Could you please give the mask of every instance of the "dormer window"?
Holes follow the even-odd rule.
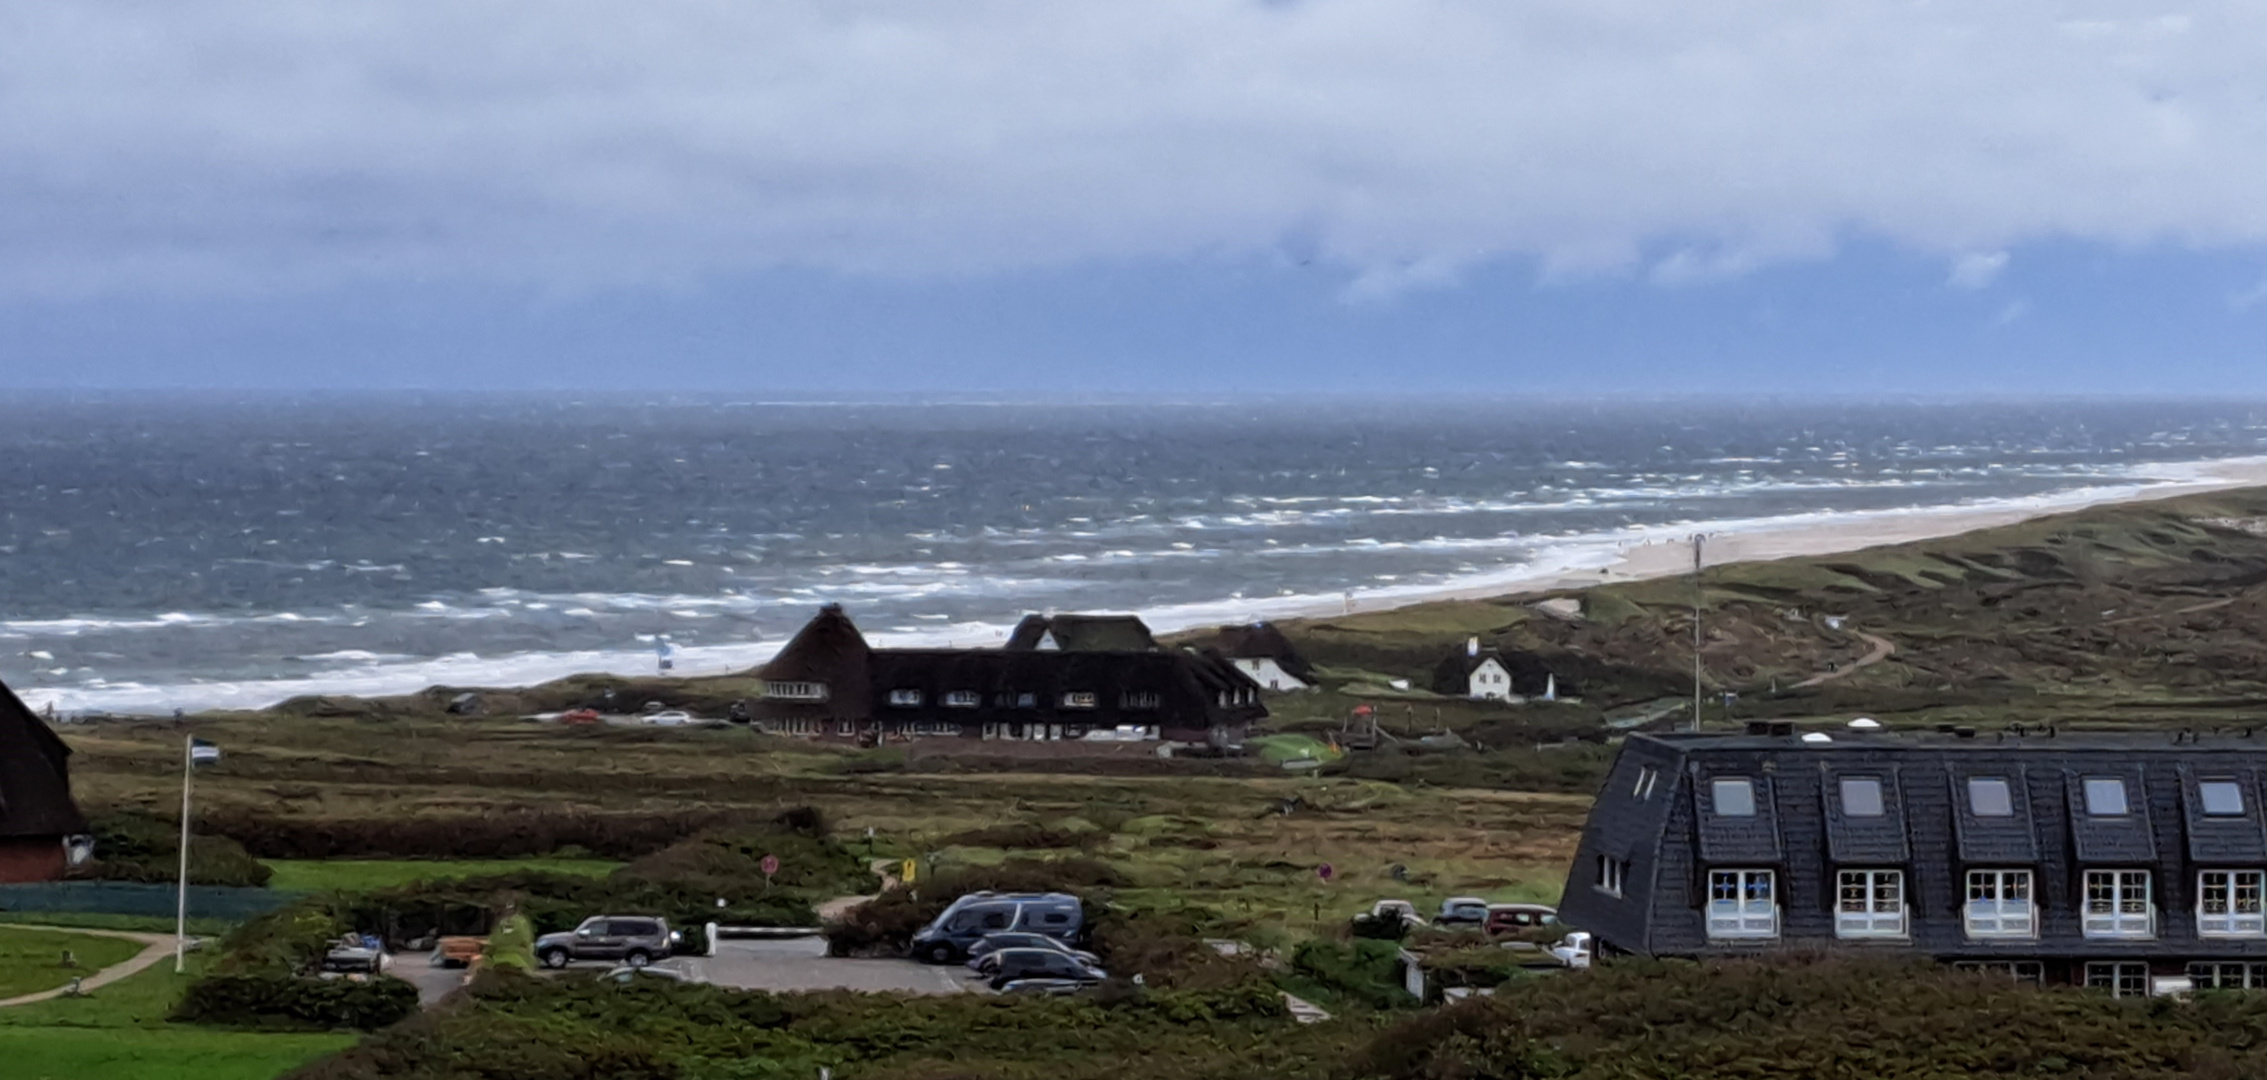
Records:
[[[765,695],[771,698],[781,700],[808,701],[823,701],[827,699],[827,687],[823,683],[807,681],[780,681],[765,683]]]
[[[1845,777],[1839,783],[1842,813],[1847,817],[1877,817],[1884,815],[1884,799],[1881,779],[1874,777]]]
[[[2241,816],[2246,812],[2241,786],[2237,781],[2226,779],[2210,779],[2201,781],[2198,785],[2199,797],[2205,816]]]
[[[2083,788],[2087,813],[2092,816],[2124,816],[2129,812],[2126,785],[2123,779],[2111,777],[2107,778],[2088,778],[2083,781]]]
[[[1641,801],[1648,799],[1655,788],[1659,777],[1659,770],[1652,766],[1644,766],[1641,770],[1633,791],[1634,796]]]
[[[975,691],[949,691],[942,699],[943,705],[949,708],[976,708],[980,703],[980,695]]]
[[[1061,707],[1067,709],[1092,709],[1096,707],[1097,701],[1097,695],[1092,692],[1081,692],[1076,691],[1063,693],[1060,700]]]
[[[1156,710],[1160,704],[1160,696],[1153,692],[1127,692],[1122,699],[1122,707],[1129,710]]]
[[[1715,779],[1711,785],[1711,802],[1714,813],[1719,816],[1738,817],[1751,817],[1756,815],[1756,806],[1753,782],[1749,777]]]
[[[1991,777],[1970,778],[1967,783],[1970,812],[1979,817],[2010,817],[2014,814],[2012,796],[2009,783],[2005,778]]]
[[[917,707],[922,704],[923,696],[921,691],[917,689],[892,689],[888,695],[888,705],[895,707]]]

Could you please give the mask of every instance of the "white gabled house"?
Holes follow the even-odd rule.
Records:
[[[1479,637],[1471,637],[1461,654],[1449,657],[1436,669],[1433,689],[1437,693],[1474,699],[1522,703],[1532,700],[1558,700],[1559,691],[1556,675],[1540,668],[1539,660],[1530,654],[1521,654],[1520,670],[1516,672],[1514,663],[1498,650],[1483,648]]]
[[[1313,668],[1277,627],[1265,622],[1241,626],[1222,626],[1217,632],[1217,649],[1264,690],[1277,693],[1305,691],[1317,687],[1320,679]]]

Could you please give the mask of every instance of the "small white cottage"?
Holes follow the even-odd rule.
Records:
[[[1436,670],[1433,689],[1437,693],[1474,699],[1522,703],[1531,700],[1556,700],[1559,694],[1556,676],[1542,668],[1538,658],[1522,653],[1518,665],[1496,649],[1484,649],[1479,638],[1469,638],[1463,653],[1446,658]]]

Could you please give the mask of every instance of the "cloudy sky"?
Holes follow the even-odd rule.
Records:
[[[299,5],[50,0],[0,7],[0,386],[601,387],[857,390],[1822,391],[2267,393],[2267,6],[1827,0],[1250,0],[522,3],[334,0]]]

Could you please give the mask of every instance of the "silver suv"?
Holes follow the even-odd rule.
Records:
[[[642,967],[655,960],[669,957],[678,938],[662,918],[639,916],[596,916],[586,920],[572,932],[547,934],[538,938],[534,947],[535,955],[545,967],[557,969],[579,960],[615,961],[633,967]]]

